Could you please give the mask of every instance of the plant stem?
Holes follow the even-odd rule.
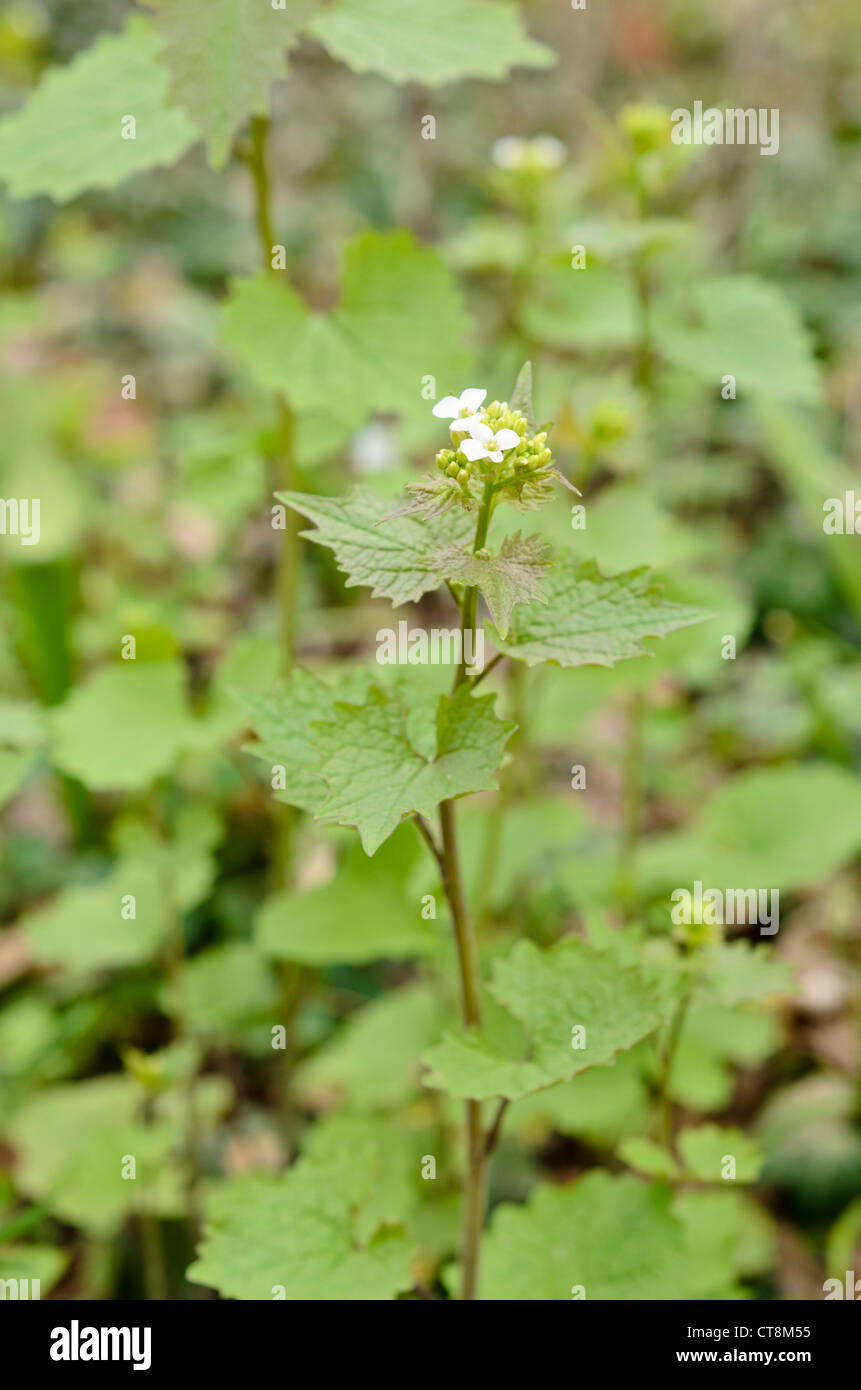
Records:
[[[645,694],[640,688],[631,692],[628,710],[622,769],[621,814],[618,854],[620,891],[624,906],[629,914],[633,908],[636,856],[642,827],[644,795],[643,758],[643,742],[646,707]]]
[[[459,967],[463,1022],[468,1027],[481,1027],[481,985],[477,942],[465,899],[456,836],[454,802],[446,799],[440,806],[441,849],[437,856],[452,917]],[[487,1197],[487,1148],[483,1130],[481,1102],[470,1100],[465,1102],[465,1140],[467,1169],[463,1196],[462,1255],[463,1274],[462,1299],[471,1301],[477,1299],[480,1251]],[[481,549],[486,541],[494,494],[492,484],[487,482],[477,518],[473,554]],[[461,606],[461,631],[463,636],[476,625],[478,588],[471,586],[464,591]],[[453,692],[469,681],[465,658],[465,640],[462,651],[463,659],[455,675]]]
[[[464,898],[455,830],[453,801],[444,801],[440,808],[443,847],[442,852],[445,865],[444,886],[452,915],[460,974],[463,1021],[467,1027],[481,1027],[480,977],[477,945]],[[462,1299],[469,1301],[477,1299],[480,1250],[487,1196],[486,1161],[487,1155],[482,1123],[481,1102],[468,1099],[465,1104],[465,1140],[467,1169],[463,1196],[462,1255],[463,1272]]]
[[[187,1021],[186,954],[182,916],[176,904],[173,867],[166,863],[161,875],[162,894],[167,925],[165,963],[165,973],[172,996],[171,1017],[173,1036],[176,1041],[186,1041],[189,1037]],[[185,1171],[185,1190],[191,1239],[193,1246],[198,1241],[203,1227],[199,1196],[200,1161],[197,1128],[196,1085],[200,1062],[199,1050],[195,1045],[195,1060],[183,1082],[183,1151]]]
[[[453,690],[457,690],[468,679],[466,645],[466,633],[475,630],[477,609],[478,590],[476,586],[468,586],[463,593],[461,608],[462,656],[460,665],[456,673]],[[477,553],[485,544],[493,507],[494,491],[492,482],[485,482],[483,495],[478,514],[473,549],[473,554]]]
[[[442,854],[445,867],[445,889],[452,913],[461,984],[463,1018],[466,1026],[481,1027],[480,986],[477,947],[464,896],[455,830],[453,800],[441,802],[440,815],[442,835]]]
[[[273,248],[275,244],[271,210],[271,200],[267,161],[268,118],[257,116],[252,119],[251,144],[248,160],[255,193],[255,220],[262,265],[266,273],[276,278],[280,272],[273,266]],[[298,573],[298,517],[288,508],[283,543],[279,551],[276,590],[278,599],[284,670],[287,674],[292,666],[295,644],[296,583]],[[293,490],[296,485],[293,414],[286,399],[279,393],[276,398],[278,423],[276,435],[275,479],[278,489]]]
[[[145,1293],[147,1301],[165,1301],[167,1297],[167,1280],[163,1245],[160,1226],[156,1217],[150,1212],[142,1212],[137,1216],[143,1256]]]
[[[295,658],[297,597],[299,572],[299,519],[289,507],[286,511],[283,539],[278,551],[275,583],[283,674],[289,675]],[[268,117],[254,116],[251,127],[251,146],[247,159],[254,187],[255,220],[262,265],[268,275],[275,277],[280,273],[273,265],[274,235],[267,161]],[[282,1020],[288,1035],[281,1078],[281,1100],[288,1139],[292,1140],[295,1116],[291,1100],[293,1074],[298,1056],[290,1033],[302,999],[304,976],[298,966],[286,963],[280,971]],[[274,491],[297,489],[294,413],[281,393],[276,395],[277,427],[275,437],[275,454],[272,460]],[[297,818],[294,808],[276,802],[273,813],[275,886],[279,890],[289,885],[293,877],[293,836]]]
[[[662,1118],[663,1141],[666,1148],[670,1150],[672,1143],[672,1129],[673,1105],[670,1090],[671,1074],[690,999],[690,992],[686,992],[679,1001],[671,1021],[662,1063],[660,1087]]]

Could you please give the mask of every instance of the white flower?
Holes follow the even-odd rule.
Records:
[[[350,461],[357,472],[364,474],[376,473],[384,470],[394,464],[396,452],[393,432],[390,426],[375,420],[360,430],[353,436],[349,447]]]
[[[501,168],[509,169],[518,167],[523,160],[526,149],[526,143],[522,138],[515,136],[505,136],[496,140],[492,148],[491,157],[494,164]]]
[[[453,433],[468,433],[474,425],[481,422],[478,413],[488,391],[478,388],[466,388],[459,397],[451,395],[445,397],[433,407],[433,416],[454,421],[450,428]]]
[[[534,155],[540,164],[547,168],[558,168],[564,163],[567,157],[567,151],[565,146],[556,136],[543,134],[535,137],[531,143]]]
[[[498,139],[492,147],[491,156],[493,162],[497,167],[508,170],[531,166],[548,170],[560,167],[567,159],[567,151],[565,146],[556,136],[541,134],[529,140],[516,136],[505,136]]]
[[[487,458],[494,462],[502,462],[503,454],[520,443],[520,436],[515,430],[504,428],[494,434],[490,427],[478,420],[471,426],[470,433],[471,437],[462,441],[460,451],[471,461]]]

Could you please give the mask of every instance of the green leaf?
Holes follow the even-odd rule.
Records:
[[[421,396],[425,377],[432,376],[440,383],[440,393],[463,377],[469,359],[462,346],[468,326],[455,280],[435,251],[417,246],[409,232],[365,232],[348,245],[345,257],[340,306],[327,316],[313,315],[293,290],[262,274],[235,281],[223,317],[223,338],[262,390],[283,392],[296,411],[333,418],[347,431],[359,428],[374,411],[390,411],[433,426],[429,402]]]
[[[184,1119],[175,1089],[158,1099],[151,1123],[142,1123],[143,1092],[128,1076],[116,1074],[42,1090],[18,1109],[8,1126],[8,1136],[16,1156],[16,1176],[21,1190],[43,1200],[60,1219],[103,1237],[113,1234],[132,1209],[178,1215],[185,1210],[180,1169],[172,1157],[181,1147]],[[223,1111],[231,1096],[222,1078],[212,1077],[198,1083],[199,1114]],[[136,1180],[123,1179],[124,1155],[136,1158]],[[215,1108],[206,1093],[213,1081],[219,1097]]]
[[[656,306],[653,331],[657,348],[669,362],[709,383],[718,393],[723,375],[735,375],[740,396],[757,392],[794,403],[811,404],[820,400],[821,388],[808,337],[796,311],[776,287],[751,275],[719,277],[677,292]]]
[[[647,1185],[633,1177],[594,1172],[565,1187],[540,1186],[523,1206],[502,1205],[496,1208],[484,1246],[479,1297],[486,1300],[572,1300],[572,1290],[582,1287],[587,1301],[684,1300],[713,1296],[713,1287],[732,1284],[730,1266],[704,1262],[693,1234],[670,1212],[671,1190],[664,1184]]]
[[[737,1128],[726,1128],[713,1124],[686,1129],[678,1136],[677,1147],[688,1175],[700,1181],[716,1183],[734,1181],[748,1183],[757,1181],[763,1162],[763,1156],[758,1145]],[[724,1166],[726,1157],[735,1159],[735,1179],[725,1177]]]
[[[709,799],[701,816],[689,827],[654,838],[644,845],[640,870],[643,883],[656,890],[667,885],[690,886],[699,879],[706,889],[736,887],[790,890],[822,882],[861,850],[861,778],[848,770],[832,764],[810,762],[799,766],[758,768],[738,774],[724,783]]]
[[[718,1276],[714,1291],[714,1297],[731,1296],[717,1273],[729,1264],[739,1277],[756,1278],[775,1268],[778,1251],[776,1222],[758,1203],[742,1190],[685,1190],[675,1193],[670,1211],[681,1221],[686,1231],[686,1243],[696,1251],[704,1269],[714,1270]]]
[[[148,662],[128,661],[103,668],[76,689],[51,716],[54,764],[95,791],[139,790],[171,769],[180,751],[191,742],[194,725],[187,711],[185,696],[185,671],[182,663],[170,661]]]
[[[256,941],[261,951],[269,957],[316,965],[358,963],[384,958],[396,959],[429,954],[438,949],[439,937],[431,924],[421,918],[418,894],[409,892],[406,879],[420,850],[413,830],[406,828],[392,836],[371,862],[357,844],[348,850],[330,883],[305,892],[284,891],[269,895],[256,917]]]
[[[311,813],[316,812],[326,795],[326,788],[320,777],[312,741],[312,721],[331,717],[336,698],[343,697],[343,687],[333,688],[309,672],[297,668],[286,685],[272,693],[256,695],[247,692],[241,700],[249,714],[251,724],[260,741],[246,745],[243,750],[272,767],[285,767],[287,786],[275,792],[276,798]]]
[[[651,1060],[651,1048],[648,1041],[626,1052],[618,1053],[614,1065],[595,1068],[580,1074],[570,1081],[535,1093],[511,1105],[505,1120],[505,1133],[524,1132],[539,1144],[549,1131],[584,1139],[596,1148],[609,1148],[624,1136],[639,1134],[649,1125],[652,1097],[647,1082],[647,1068]]]
[[[495,1096],[516,1100],[536,1090],[571,1078],[588,1068],[609,1064],[617,1052],[630,1048],[663,1022],[666,1012],[653,985],[647,984],[637,969],[621,966],[613,952],[599,952],[575,938],[566,938],[545,952],[529,941],[520,941],[507,958],[494,962],[493,997],[519,1028],[499,1028],[497,1019],[485,1024],[485,1032],[462,1029],[448,1034],[442,1043],[425,1054],[424,1061],[432,1069],[426,1083],[459,1098],[487,1099]]]
[[[640,568],[609,578],[602,577],[592,561],[577,566],[563,561],[549,568],[544,584],[547,605],[514,614],[508,638],[493,639],[503,653],[526,661],[530,666],[546,661],[567,667],[590,665],[613,666],[618,661],[652,654],[643,645],[643,638],[658,637],[714,616],[707,610],[670,602],[662,598],[660,589],[648,579],[648,571]]]
[[[526,361],[518,374],[513,390],[509,399],[509,405],[512,410],[520,412],[527,420],[531,432],[535,430],[535,420],[533,408],[533,375],[531,361]]]
[[[144,18],[132,16],[121,34],[106,34],[64,68],[50,69],[23,107],[0,120],[0,176],[8,181],[11,197],[19,199],[45,194],[62,203],[91,188],[112,188],[137,172],[174,163],[200,136],[184,111],[167,105],[168,73],[159,60],[161,41]],[[122,122],[127,115],[136,118],[135,139],[122,138]]]
[[[793,969],[789,962],[776,958],[771,947],[764,943],[753,944],[745,939],[707,947],[699,953],[704,983],[710,998],[721,1004],[731,1005],[791,995],[797,992]]]
[[[180,981],[164,983],[161,993],[162,1008],[171,1016],[179,1015],[192,1034],[207,1037],[222,1037],[272,1006],[276,998],[275,980],[254,945],[244,940],[219,944],[203,951],[187,962]]]
[[[495,777],[505,744],[516,725],[498,719],[493,710],[495,696],[473,697],[464,685],[452,696],[440,695],[436,712],[434,750],[416,746],[423,729],[408,719],[409,712],[402,690],[391,694],[372,686],[363,705],[335,704],[333,721],[315,724],[314,743],[319,752],[321,775],[329,788],[329,796],[318,812],[321,817],[357,828],[367,855],[372,855],[405,817],[417,812],[430,818],[441,801],[496,787]]]
[[[214,168],[224,168],[232,138],[239,127],[251,114],[264,115],[268,113],[270,83],[286,74],[285,53],[297,36],[314,3],[292,3],[287,9],[274,9],[268,0],[208,0],[205,5],[193,0],[143,0],[156,11],[154,22],[164,39],[163,58],[172,75],[170,99],[184,108],[207,139],[209,157]]]
[[[476,555],[459,545],[441,546],[432,557],[443,579],[465,585],[478,587],[486,600],[492,621],[502,637],[507,636],[512,611],[515,605],[534,601],[545,602],[540,582],[541,572],[551,561],[543,556],[547,546],[539,535],[523,539],[519,531],[504,538],[498,556],[479,551]]]
[[[164,916],[158,874],[153,866],[139,859],[127,858],[119,861],[103,879],[94,884],[68,886],[48,904],[22,918],[20,922],[32,954],[37,961],[50,966],[60,966],[74,973],[125,967],[150,959],[158,949],[164,934]],[[123,898],[133,894],[135,901],[135,918],[123,917]]]
[[[40,1281],[39,1296],[47,1292],[60,1280],[70,1260],[70,1252],[47,1245],[0,1245],[0,1281],[13,1279],[18,1280]]]
[[[0,748],[0,808],[16,795],[23,785],[34,763],[33,755],[29,751]]]
[[[316,1110],[333,1101],[364,1109],[387,1109],[399,1106],[419,1095],[420,1054],[438,1036],[440,1005],[432,988],[425,983],[412,983],[386,993],[354,1012],[327,1043],[299,1068],[295,1079],[298,1096]]]
[[[761,1064],[779,1048],[783,1035],[778,1021],[773,1014],[742,1007],[731,1008],[715,1004],[694,1003],[688,1009],[674,1057],[669,1080],[669,1090],[673,1099],[688,1109],[700,1111],[719,1110],[730,1103],[734,1084],[733,1066],[753,1067]]]
[[[517,7],[510,3],[488,3],[484,0],[439,0],[430,8],[420,0],[338,0],[318,13],[308,27],[308,33],[322,43],[332,56],[359,73],[376,73],[396,82],[417,82],[427,87],[440,86],[468,77],[503,81],[514,66],[545,68],[556,63],[555,52],[525,35]]]
[[[424,593],[438,588],[444,577],[440,568],[440,551],[443,546],[467,541],[474,528],[474,522],[461,510],[421,521],[409,516],[393,516],[391,502],[365,487],[356,487],[350,495],[338,499],[299,493],[275,494],[285,503],[314,522],[319,529],[301,533],[307,538],[334,551],[340,570],[348,575],[346,587],[371,586],[373,597],[389,597],[394,605],[418,600]]]
[[[186,1273],[189,1281],[216,1288],[225,1297],[249,1300],[270,1300],[281,1287],[288,1301],[386,1301],[412,1286],[411,1262],[412,1246],[400,1227],[381,1225],[371,1233],[361,1231],[362,1212],[372,1203],[385,1157],[359,1149],[333,1159],[304,1159],[285,1174],[274,1178],[251,1176],[232,1181],[217,1192],[197,1260]]]
[[[647,1176],[671,1181],[679,1178],[679,1169],[671,1153],[650,1139],[641,1137],[629,1137],[620,1144],[617,1151],[622,1161],[639,1172]]]
[[[638,330],[637,301],[631,276],[609,269],[591,266],[585,270],[563,269],[554,270],[539,279],[536,293],[528,296],[521,312],[522,327],[530,336],[550,347],[581,352],[597,350],[630,348],[636,343]]]

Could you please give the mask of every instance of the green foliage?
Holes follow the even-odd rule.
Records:
[[[369,232],[354,239],[346,248],[339,307],[327,315],[313,314],[290,287],[273,282],[269,276],[259,275],[235,281],[223,312],[223,340],[259,387],[282,392],[299,413],[326,418],[344,435],[360,426],[375,411],[393,411],[412,419],[425,416],[426,403],[421,394],[426,375],[442,383],[460,375],[467,365],[463,343],[466,327],[460,296],[452,278],[435,252],[417,246],[409,232]]]
[[[287,1173],[277,1178],[253,1176],[227,1184],[212,1200],[212,1222],[188,1278],[234,1298],[344,1301],[360,1297],[368,1301],[390,1299],[413,1284],[410,1262],[414,1249],[402,1226],[378,1221],[372,1209],[387,1168],[383,1132],[359,1132],[348,1153],[309,1155]]]
[[[66,67],[50,70],[22,108],[0,120],[0,176],[8,182],[12,196],[19,199],[45,194],[62,203],[90,188],[112,188],[137,172],[172,164],[198,139],[196,129],[183,111],[168,104],[168,74],[159,62],[161,40],[140,16],[130,18],[122,34],[104,36]],[[132,115],[136,123],[135,138],[122,138],[122,121]]]
[[[128,661],[100,670],[76,690],[51,718],[52,757],[57,766],[95,790],[132,790],[146,787],[152,780],[170,770],[181,750],[191,742],[192,722],[185,703],[185,674],[181,663]]]
[[[375,596],[389,597],[394,605],[414,601],[424,593],[437,588],[445,577],[455,577],[446,573],[446,568],[456,567],[457,543],[467,540],[473,529],[469,519],[459,512],[453,512],[422,522],[410,516],[392,516],[390,503],[367,488],[356,488],[348,497],[332,499],[303,494],[277,494],[281,500],[314,522],[319,529],[302,533],[310,539],[334,552],[340,569],[347,575],[347,586],[367,585]]]
[[[431,954],[438,948],[439,939],[431,924],[421,918],[415,896],[408,889],[408,873],[414,863],[418,847],[411,829],[398,830],[378,849],[371,862],[358,845],[345,852],[334,878],[323,886],[299,892],[287,890],[271,894],[256,916],[256,939],[261,950],[269,957],[315,965],[364,962],[384,958],[396,959]]]
[[[455,545],[442,546],[433,555],[441,577],[454,583],[477,587],[487,603],[491,619],[501,637],[507,636],[512,612],[515,605],[535,601],[544,601],[541,585],[541,572],[551,562],[544,555],[547,546],[539,536],[524,538],[518,533],[504,538],[499,554],[481,553],[471,554],[462,547]]]
[[[312,4],[294,3],[281,11],[256,0],[214,0],[202,7],[193,0],[144,0],[155,12],[154,23],[164,39],[162,57],[172,76],[170,99],[185,109],[207,141],[210,162],[217,170],[225,166],[233,136],[250,114],[267,115],[269,107],[270,82],[285,74],[285,52],[295,39]]]
[[[651,654],[642,644],[645,637],[658,637],[713,616],[706,610],[665,601],[643,568],[610,578],[602,578],[593,562],[577,566],[561,561],[548,572],[544,587],[546,605],[514,615],[508,638],[497,643],[501,650],[532,665],[547,661],[562,666],[613,665],[619,660]]]
[[[567,938],[545,953],[529,942],[520,942],[506,959],[495,962],[492,996],[503,1009],[502,1017],[491,1017],[486,1037],[469,1029],[449,1033],[441,1044],[424,1055],[430,1071],[429,1083],[461,1098],[482,1099],[497,1096],[515,1100],[541,1088],[568,1080],[588,1068],[609,1064],[616,1053],[634,1045],[663,1022],[665,1015],[658,995],[636,970],[620,966],[614,954],[594,951],[582,942]],[[582,1039],[573,1032],[582,1029]]]
[[[855,50],[843,0],[826,0],[826,25],[763,29],[757,58],[783,76],[784,159],[673,144],[671,108],[683,90],[725,92],[741,30],[668,0],[627,28],[500,0],[146,0],[99,33],[101,6],[15,4],[0,20],[9,91],[0,120],[0,412],[0,670],[0,1279],[41,1279],[43,1297],[187,1299],[195,1289],[244,1300],[719,1300],[820,1298],[824,1275],[851,1269],[860,1229],[857,1022],[861,585],[851,441],[857,213],[848,104]],[[676,922],[674,889],[780,892],[779,932],[759,935],[756,922]],[[434,658],[458,629],[478,655]],[[41,502],[38,538],[17,523],[26,500]]]
[[[644,881],[681,884],[697,877],[708,886],[756,883],[787,890],[818,882],[849,859],[861,845],[861,781],[846,769],[822,763],[810,763],[803,766],[760,768],[742,773],[718,789],[692,827],[655,838],[644,852],[642,867]]]
[[[419,82],[426,86],[440,86],[467,76],[502,81],[515,65],[544,68],[556,62],[553,51],[525,36],[517,8],[513,3],[490,3],[486,0],[441,0],[431,11],[419,0],[341,0],[320,10],[307,29],[335,57],[359,73],[376,72],[396,82]]]
[[[573,1287],[586,1291],[575,1296],[593,1300],[674,1300],[732,1296],[733,1272],[727,1260],[704,1259],[704,1243],[697,1241],[692,1223],[684,1227],[671,1208],[671,1189],[661,1184],[646,1185],[632,1178],[594,1171],[566,1188],[539,1187],[524,1207],[500,1206],[494,1214],[487,1239],[481,1289],[482,1298],[494,1300],[571,1300]]]
[[[433,726],[420,728],[408,723],[409,710],[401,693],[390,694],[372,686],[363,705],[335,704],[332,721],[318,724],[315,744],[321,758],[321,775],[330,792],[319,811],[323,817],[358,829],[365,852],[371,855],[407,815],[433,816],[442,801],[493,787],[503,748],[515,726],[494,715],[495,696],[472,697],[463,685],[453,696],[440,695]]]
[[[45,1203],[58,1218],[103,1237],[116,1230],[130,1211],[155,1212],[168,1215],[183,1209],[181,1169],[174,1156],[181,1136],[181,1124],[169,1092],[157,1103],[156,1112],[149,1124],[142,1119],[143,1094],[129,1077],[115,1075],[51,1088],[31,1098],[16,1113],[7,1130],[17,1151],[22,1189]],[[200,1088],[198,1112],[202,1128],[229,1105],[230,1088],[222,1078],[214,1077]],[[124,1156],[132,1156],[136,1163],[136,1179],[123,1178]]]
[[[758,392],[795,403],[815,403],[820,398],[820,387],[807,338],[791,305],[771,286],[753,277],[735,276],[707,281],[679,293],[678,303],[660,307],[655,330],[658,347],[672,365],[695,373],[708,383],[719,382],[731,363],[740,393]]]

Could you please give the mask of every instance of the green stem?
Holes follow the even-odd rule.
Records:
[[[651,395],[654,385],[654,353],[652,323],[652,286],[648,260],[648,249],[637,252],[634,270],[635,287],[639,311],[639,335],[635,368],[635,383]],[[642,222],[647,219],[650,211],[648,194],[638,173],[636,182],[639,218]]]
[[[477,609],[478,590],[476,586],[470,586],[464,589],[461,605],[461,630],[464,640],[462,644],[462,660],[456,673],[453,690],[457,690],[468,678],[466,646],[465,636],[467,632],[475,632]],[[473,549],[473,555],[485,546],[494,500],[494,488],[492,482],[485,482],[483,495],[478,514]]]
[[[283,673],[289,675],[295,659],[298,580],[300,572],[299,537],[299,518],[289,507],[286,512],[283,540],[278,552],[275,583]],[[272,249],[275,244],[267,159],[269,121],[267,117],[254,116],[251,127],[251,147],[247,157],[254,187],[255,223],[263,268],[271,277],[280,274],[273,265]],[[292,1033],[296,1015],[301,1004],[306,979],[298,966],[286,962],[280,972],[282,1021],[288,1035],[280,1081],[280,1096],[287,1138],[292,1142],[296,1119],[291,1099],[293,1074],[299,1056]],[[273,465],[274,491],[294,491],[297,486],[294,415],[285,397],[279,393],[276,397],[277,424]],[[294,808],[276,802],[273,813],[274,846],[273,861],[275,887],[280,890],[289,885],[293,877],[293,840],[297,817]]]
[[[187,1016],[186,955],[182,916],[176,904],[173,868],[166,865],[161,874],[162,895],[167,926],[166,937],[165,971],[171,998],[171,1020],[173,1036],[177,1042],[188,1039]],[[185,1186],[189,1225],[193,1246],[198,1241],[203,1227],[199,1196],[200,1159],[198,1140],[198,1126],[196,1086],[200,1060],[195,1047],[195,1060],[183,1084],[183,1144],[185,1167]]]
[[[625,738],[622,773],[621,818],[618,852],[620,891],[624,906],[630,912],[633,907],[636,858],[642,826],[644,803],[643,744],[646,704],[644,692],[636,688],[631,694],[627,715],[627,729]]]
[[[445,800],[440,807],[441,848],[439,858],[444,888],[452,917],[460,978],[463,1022],[468,1027],[481,1028],[481,983],[477,942],[465,900],[456,835],[454,800]],[[463,1195],[462,1254],[462,1299],[472,1301],[478,1296],[480,1250],[487,1199],[487,1146],[483,1128],[481,1102],[469,1100],[465,1103],[465,1140],[467,1168]],[[493,505],[494,493],[492,484],[487,482],[477,518],[473,554],[485,545]],[[461,606],[461,634],[475,628],[478,590],[473,585],[464,591]],[[456,672],[453,691],[469,681],[465,658]]]
[[[663,1139],[665,1147],[670,1150],[672,1143],[673,1104],[670,1092],[670,1086],[673,1066],[690,1000],[690,992],[686,992],[679,1001],[671,1021],[661,1069],[660,1089]]]
[[[283,541],[279,554],[276,587],[278,601],[284,671],[288,674],[292,666],[295,647],[296,592],[299,569],[299,523],[295,513],[288,508]],[[272,249],[275,244],[271,210],[271,196],[267,165],[268,117],[253,117],[251,129],[251,149],[247,157],[255,193],[255,220],[262,264],[268,275],[277,276],[280,272],[272,265]],[[279,393],[276,398],[277,414],[275,481],[277,490],[296,490],[295,444],[295,420],[287,400]]]
[[[167,1283],[164,1250],[159,1222],[153,1214],[141,1212],[138,1217],[144,1268],[144,1284],[147,1301],[165,1301],[167,1297]]]

